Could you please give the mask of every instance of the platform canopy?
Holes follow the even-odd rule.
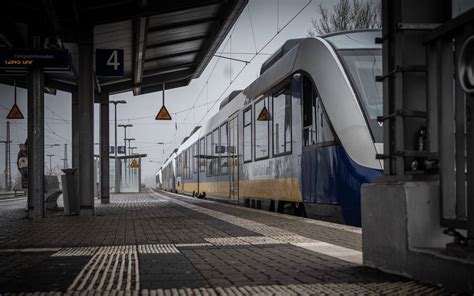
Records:
[[[124,77],[96,77],[96,93],[106,93],[111,94],[130,91],[137,95],[161,90],[164,82],[167,89],[188,85],[193,78],[199,77],[237,19],[248,0],[179,0],[167,1],[133,0],[87,0],[75,1],[53,0],[9,0],[2,3],[3,13],[0,19],[0,47],[26,48],[31,46],[30,37],[41,33],[43,39],[55,40],[59,37],[61,47],[67,48],[71,54],[72,67],[70,71],[46,74],[45,86],[50,92],[56,89],[72,91],[77,87],[78,59],[78,43],[84,38],[80,35],[92,29],[94,49],[123,49],[124,57]],[[26,75],[21,73],[14,73],[0,70],[0,83],[12,84],[15,79],[20,86],[25,85]]]

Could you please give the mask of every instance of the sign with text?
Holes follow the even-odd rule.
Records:
[[[117,153],[120,154],[125,154],[126,148],[125,146],[117,146]],[[109,153],[111,154],[115,154],[115,148],[114,146],[110,146],[110,148]]]
[[[125,154],[126,152],[126,147],[124,146],[118,146],[117,149],[118,154]]]
[[[96,49],[96,76],[105,76],[124,77],[124,49]]]
[[[17,70],[27,70],[30,68],[40,68],[46,71],[66,71],[70,69],[70,56],[68,50],[35,49],[24,49],[0,48],[0,69]]]

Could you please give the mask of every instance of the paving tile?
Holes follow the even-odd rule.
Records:
[[[338,251],[345,250],[361,253],[361,235],[358,229],[274,214],[180,196],[149,192],[140,194],[121,194],[112,196],[110,204],[96,204],[96,215],[92,217],[64,217],[57,212],[39,221],[30,221],[24,218],[24,200],[0,203],[0,293],[11,292],[83,292],[88,294],[125,295],[268,295],[273,294],[282,295],[347,294],[415,294],[449,294],[449,291],[371,269],[337,257],[337,252],[324,252],[325,248],[339,247]],[[41,252],[41,248],[53,248],[57,251]],[[31,248],[32,252],[21,252],[26,248]]]

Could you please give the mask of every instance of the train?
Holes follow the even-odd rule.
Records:
[[[259,77],[243,90],[235,90],[222,100],[218,112],[192,131],[172,153],[158,171],[156,179],[158,189],[191,195],[196,197],[216,199],[256,208],[283,213],[287,213],[354,226],[361,226],[360,185],[371,182],[383,173],[383,162],[375,156],[383,153],[382,124],[376,119],[383,114],[382,83],[375,79],[382,74],[382,47],[374,41],[381,36],[381,30],[355,30],[335,33],[322,36],[288,40],[262,64]]]

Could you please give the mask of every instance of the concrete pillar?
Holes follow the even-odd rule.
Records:
[[[79,117],[78,102],[79,104],[78,97],[78,93],[79,92],[75,91],[71,93],[72,97],[72,168],[78,168],[79,164]]]
[[[40,68],[30,69],[28,76],[28,218],[40,218],[44,217],[44,130],[44,73]],[[33,38],[33,47],[40,47],[41,41],[38,35]]]
[[[93,31],[92,27],[82,26],[79,33],[80,38],[79,45],[79,68],[78,91],[78,105],[79,145],[79,162],[78,167],[80,215],[93,215],[94,211],[94,132],[94,83],[93,60]]]
[[[101,203],[109,203],[110,199],[110,183],[109,176],[110,172],[109,151],[110,142],[109,127],[109,95],[105,94],[100,101],[100,166],[101,169],[100,174],[100,191]]]

